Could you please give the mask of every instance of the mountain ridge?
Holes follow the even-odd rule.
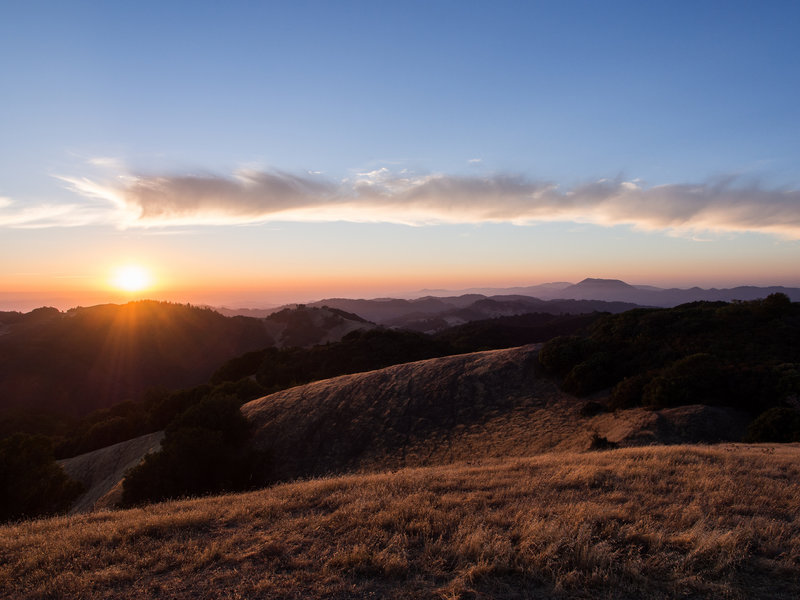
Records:
[[[400,327],[421,319],[441,317],[446,313],[451,313],[487,299],[501,301],[510,297],[521,298],[532,304],[539,303],[535,311],[557,314],[579,310],[584,311],[617,312],[641,306],[666,308],[696,301],[747,301],[762,298],[774,293],[783,293],[793,301],[800,301],[800,288],[781,286],[766,286],[744,285],[727,288],[703,288],[696,286],[688,288],[666,288],[642,284],[631,284],[619,279],[597,278],[588,277],[577,283],[555,282],[529,286],[502,288],[469,288],[461,290],[425,289],[419,291],[417,296],[408,294],[370,299],[335,297],[309,302],[304,305],[292,304],[256,311],[252,309],[220,309],[227,315],[237,314],[265,316],[271,312],[299,306],[334,307],[354,313],[377,324]],[[573,301],[620,303],[617,305],[574,306],[547,305],[547,303]],[[459,324],[464,320],[457,320],[448,325]],[[425,330],[413,325],[416,330]],[[479,318],[489,318],[489,314]]]

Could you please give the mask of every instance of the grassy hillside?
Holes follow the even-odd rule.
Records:
[[[800,597],[799,447],[725,445],[714,447],[653,447],[585,453],[566,453],[305,481],[252,493],[166,503],[141,509],[34,521],[0,527],[0,596],[19,599],[51,597],[109,598],[152,597],[201,598],[676,598],[787,599]]]
[[[70,508],[71,513],[85,512],[96,509],[114,506],[122,497],[122,481],[127,471],[140,463],[144,456],[159,449],[164,433],[156,432],[67,459],[58,462],[67,475],[84,486],[83,493]]]
[[[380,470],[410,466],[445,463],[476,458],[528,455],[553,449],[583,450],[589,446],[594,433],[621,444],[665,443],[730,440],[740,440],[748,418],[725,408],[692,407],[654,411],[639,409],[611,414],[584,415],[585,401],[560,391],[554,382],[536,373],[537,345],[514,348],[438,358],[393,366],[370,372],[347,375],[284,390],[245,404],[241,411],[254,425],[254,443],[272,457],[274,479],[281,480],[357,470]]]
[[[302,386],[254,401],[244,409],[253,427],[248,428],[235,417],[226,429],[220,408],[238,412],[238,402],[224,396],[202,399],[168,427],[164,450],[169,456],[147,465],[149,475],[138,473],[122,482],[125,471],[137,464],[148,451],[161,442],[161,434],[151,434],[61,461],[68,475],[82,483],[87,490],[71,510],[82,511],[111,506],[124,499],[134,503],[201,493],[252,489],[259,484],[329,473],[372,471],[500,457],[526,456],[551,450],[581,450],[608,443],[622,446],[665,443],[705,442],[741,439],[748,421],[747,414],[719,407],[691,406],[653,411],[641,409],[596,413],[593,404],[558,391],[554,383],[537,375],[534,369],[535,346],[423,361]],[[214,436],[228,429],[237,449],[229,461],[220,463],[223,448],[211,449]],[[245,446],[253,428],[256,448]],[[241,479],[230,479],[236,469],[243,469]],[[205,418],[186,418],[202,409]],[[259,457],[257,461],[243,463],[239,460]],[[187,435],[186,429],[204,428]],[[260,447],[266,454],[251,454]]]

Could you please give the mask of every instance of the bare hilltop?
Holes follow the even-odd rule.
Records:
[[[740,440],[748,419],[735,410],[697,405],[653,411],[641,409],[594,415],[581,414],[586,402],[560,390],[554,381],[537,372],[537,344],[522,347],[457,355],[397,365],[370,372],[346,375],[284,390],[245,404],[241,411],[255,426],[255,444],[269,452],[274,461],[274,479],[283,480],[352,471],[373,471],[503,456],[524,456],[554,450],[587,450],[598,436],[618,445]]]

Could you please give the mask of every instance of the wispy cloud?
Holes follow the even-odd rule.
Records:
[[[121,170],[125,168],[123,161],[121,159],[114,157],[108,157],[105,156],[101,157],[93,157],[88,159],[87,163],[93,166],[112,169]]]
[[[78,226],[95,224],[99,222],[101,215],[109,212],[104,208],[99,210],[84,202],[62,203],[42,203],[27,205],[17,203],[8,198],[0,198],[0,227],[37,229],[42,228]]]
[[[337,181],[309,172],[300,176],[277,171],[244,170],[227,177],[212,175],[118,176],[109,183],[86,178],[64,177],[60,179],[84,199],[84,203],[18,209],[7,199],[0,199],[0,226],[44,226],[84,224],[89,221],[111,223],[124,228],[253,223],[275,221],[329,221],[386,222],[410,224],[507,222],[521,225],[557,221],[593,224],[604,226],[627,225],[643,230],[656,230],[696,235],[701,232],[760,232],[800,240],[800,191],[773,189],[744,184],[736,179],[705,183],[646,186],[639,181],[601,180],[564,190],[548,181],[533,181],[520,176],[469,177],[441,175],[417,175],[380,168]]]

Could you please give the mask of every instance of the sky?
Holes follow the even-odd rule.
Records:
[[[48,2],[3,0],[0,36],[0,310],[25,310],[44,305],[69,307],[145,297],[197,304],[256,307],[333,297],[408,296],[427,288],[509,287],[603,276],[656,286],[800,285],[800,35],[800,3],[792,1],[532,2]],[[119,268],[136,265],[150,278],[145,289],[121,290]]]

